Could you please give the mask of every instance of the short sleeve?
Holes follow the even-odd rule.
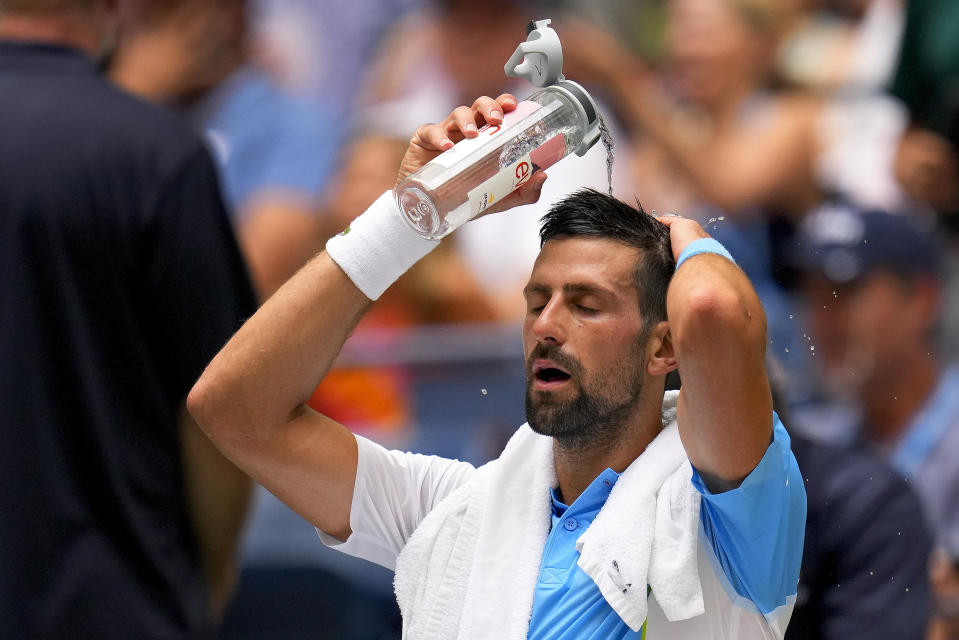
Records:
[[[711,494],[697,471],[693,470],[692,482],[702,496],[701,522],[709,544],[727,579],[738,595],[754,603],[763,615],[772,613],[796,594],[803,547],[806,515],[806,496],[801,474],[790,446],[790,439],[778,416],[774,414],[774,429],[773,440],[761,460],[738,488],[718,494]]]
[[[397,557],[411,535],[430,511],[446,497],[469,479],[475,471],[475,467],[466,462],[387,449],[361,436],[356,436],[358,448],[358,461],[350,517],[352,533],[346,541],[340,541],[316,529],[324,544],[339,551],[374,562],[394,571]]]

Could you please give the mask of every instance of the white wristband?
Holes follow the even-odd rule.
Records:
[[[358,217],[341,233],[329,239],[326,245],[326,252],[369,299],[376,300],[394,282],[416,262],[437,246],[439,241],[426,240],[403,221],[392,192],[387,190],[363,214]]]

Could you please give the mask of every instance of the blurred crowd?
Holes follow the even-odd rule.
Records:
[[[653,211],[693,217],[726,246],[753,282],[766,309],[769,332],[767,350],[780,412],[792,432],[810,496],[810,525],[792,638],[959,638],[959,368],[954,363],[959,353],[959,2],[946,0],[604,0],[588,3],[522,0],[120,0],[119,35],[103,67],[110,80],[142,98],[177,111],[202,134],[214,158],[231,222],[260,301],[267,297],[392,184],[412,130],[481,95],[530,94],[534,87],[503,75],[503,68],[531,19],[550,18],[564,48],[564,74],[584,86],[599,103],[616,141],[612,193]],[[607,190],[606,150],[598,144],[583,157],[570,156],[551,168],[540,203],[466,224],[389,289],[357,328],[353,340],[361,344],[451,325],[473,326],[478,334],[517,323],[526,311],[520,293],[538,249],[538,218],[552,202],[584,186]],[[311,405],[358,431],[396,446],[422,445],[407,363],[361,361],[338,367],[313,394]]]

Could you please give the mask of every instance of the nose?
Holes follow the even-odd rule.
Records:
[[[531,329],[533,335],[539,343],[560,345],[564,343],[566,338],[565,331],[564,308],[559,297],[554,297],[549,302],[540,312],[533,322]]]

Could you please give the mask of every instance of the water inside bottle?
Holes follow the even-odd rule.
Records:
[[[615,155],[614,150],[614,141],[608,127],[605,119],[601,114],[597,112],[597,116],[599,125],[600,138],[602,143],[606,150],[607,156],[606,163],[607,167],[608,189],[608,195],[613,196],[612,179],[612,175],[614,159]]]

